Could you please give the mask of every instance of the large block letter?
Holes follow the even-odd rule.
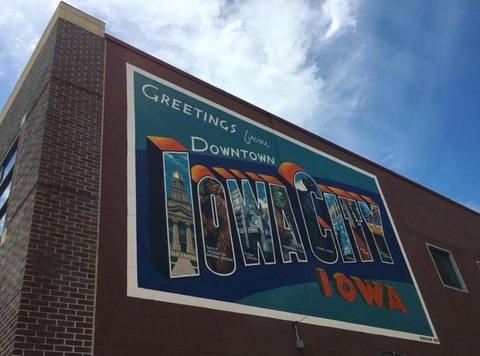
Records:
[[[364,201],[358,201],[359,206],[363,217],[366,222],[369,229],[373,236],[373,239],[377,248],[380,258],[383,263],[393,263],[393,259],[389,250],[384,234],[382,220],[380,212],[380,208],[372,201],[368,198],[364,196],[364,199],[368,199],[368,201],[371,201],[370,206]]]
[[[355,255],[354,255],[348,232],[345,225],[342,212],[336,196],[335,194],[327,193],[325,191],[330,191],[327,187],[322,186],[322,191],[324,191],[324,195],[327,206],[332,223],[333,229],[335,235],[340,248],[340,254],[344,263],[351,263],[356,261]]]
[[[312,177],[303,171],[300,167],[293,163],[285,162],[280,166],[279,173],[295,188],[312,253],[316,258],[325,263],[335,263],[338,259],[338,253],[330,223],[326,223],[329,219],[327,207],[318,185]]]
[[[288,263],[292,262],[292,255],[296,256],[298,262],[308,262],[302,241],[300,237],[296,221],[294,216],[292,207],[287,192],[286,187],[282,185],[278,185],[270,184],[270,187],[272,202],[274,209],[274,214],[276,230],[280,245],[280,248],[283,262]]]
[[[192,178],[197,184],[198,197],[201,219],[201,227],[204,249],[205,261],[209,270],[216,274],[223,276],[234,274],[236,266],[233,243],[231,233],[231,228],[228,215],[227,204],[225,189],[221,183],[213,175],[208,169],[202,166],[196,166],[192,168]]]
[[[227,185],[232,205],[239,239],[245,266],[257,265],[260,264],[260,256],[265,264],[275,264],[275,258],[267,198],[266,190],[264,182],[257,181],[256,186],[257,196],[254,195],[251,185],[247,179],[241,179],[242,190],[239,188],[235,179],[227,179]]]
[[[189,155],[186,149],[175,140],[168,138],[148,136],[147,139],[150,158],[149,169],[150,194],[149,195],[151,210],[155,216],[151,216],[152,251],[159,249],[164,251],[158,251],[159,256],[154,256],[153,260],[161,265],[163,270],[172,278],[195,276],[199,275],[197,243],[196,242],[194,211],[192,195],[192,185],[190,171]],[[160,172],[163,176],[163,183],[161,178]],[[169,250],[166,257],[165,250]]]

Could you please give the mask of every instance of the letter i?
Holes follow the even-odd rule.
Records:
[[[319,283],[320,288],[323,295],[330,298],[332,297],[332,293],[330,284],[326,273],[323,269],[317,268],[316,267],[316,271]]]

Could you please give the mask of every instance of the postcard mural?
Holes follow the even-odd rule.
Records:
[[[128,295],[137,297],[288,320],[436,343],[438,340],[413,276],[379,186],[376,177],[282,134],[128,64],[128,114],[129,248]]]

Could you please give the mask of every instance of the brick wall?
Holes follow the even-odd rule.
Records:
[[[8,355],[12,353],[17,330],[18,316],[29,238],[40,158],[40,149],[43,134],[44,118],[46,113],[48,101],[50,76],[53,59],[53,50],[55,43],[55,29],[51,34],[37,58],[11,106],[0,125],[0,157],[4,156],[20,131],[22,119],[25,115],[26,121],[22,128],[18,143],[17,161],[14,170],[12,190],[10,194],[6,225],[8,230],[5,241],[0,248],[0,355]]]
[[[53,53],[51,65],[35,75],[48,80],[44,85],[45,94],[39,101],[43,106],[36,132],[27,134],[27,127],[34,124],[30,117],[22,130],[22,146],[29,146],[32,152],[18,155],[13,185],[10,208],[19,204],[18,213],[9,218],[8,225],[9,232],[14,223],[27,230],[21,240],[12,233],[2,248],[2,255],[10,260],[20,254],[17,272],[10,266],[2,267],[2,279],[9,280],[15,274],[14,288],[7,286],[1,290],[13,295],[9,298],[0,297],[5,305],[2,311],[10,320],[2,323],[2,328],[7,329],[11,336],[1,338],[4,345],[2,355],[88,355],[92,354],[98,217],[103,90],[104,50],[104,39],[69,22],[59,19],[49,41],[53,46],[46,46],[45,52]],[[36,161],[36,169],[25,176],[24,180],[34,181],[29,197],[20,202],[14,192],[24,190],[17,178],[22,172],[21,166]],[[18,303],[12,303],[11,299],[16,299]]]

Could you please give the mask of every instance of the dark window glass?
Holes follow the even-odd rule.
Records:
[[[441,279],[444,285],[454,288],[462,290],[466,290],[466,288],[456,265],[452,255],[449,251],[432,246],[428,246],[431,255]]]
[[[12,175],[11,173],[14,167],[16,160],[16,143],[15,143],[0,163],[0,236],[3,232],[5,227],[7,205],[10,194],[12,183]]]
[[[3,209],[6,202],[10,193],[11,186],[11,182],[9,182],[8,185],[5,186],[0,193],[0,209]]]
[[[13,167],[15,163],[16,159],[16,151],[14,151],[6,161],[3,165],[3,170],[2,179],[3,179],[9,174]]]
[[[3,231],[5,222],[5,214],[1,215],[0,216],[0,236]],[[1,212],[0,214],[2,214]]]

